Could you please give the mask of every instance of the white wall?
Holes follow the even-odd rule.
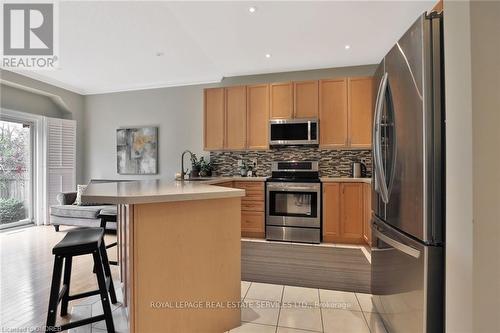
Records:
[[[474,332],[500,332],[500,246],[498,245],[500,232],[500,112],[500,1],[471,1],[471,29],[472,95],[473,151],[473,175],[474,233],[473,270]]]
[[[473,233],[472,218],[472,136],[471,65],[469,1],[444,1],[445,84],[446,104],[446,215],[446,287],[445,314],[446,332],[453,333],[473,333],[472,260],[472,237]]]
[[[123,176],[123,178],[174,178],[175,173],[180,171],[180,159],[182,151],[188,149],[197,154],[202,154],[203,120],[203,86],[188,86],[186,87],[170,88],[87,96],[86,101],[85,132],[86,161],[85,174],[86,179],[99,178],[115,179],[121,177],[117,174],[116,161],[116,129],[120,127],[149,126],[159,126],[159,174],[150,176]],[[189,159],[186,155],[185,167],[190,167]]]

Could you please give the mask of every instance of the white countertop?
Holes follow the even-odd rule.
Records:
[[[356,182],[371,183],[371,178],[360,178],[342,177],[321,177],[320,180],[325,183],[332,182]]]
[[[164,180],[149,180],[95,183],[90,183],[86,189],[82,196],[82,201],[88,203],[130,204],[169,202],[195,200],[213,199],[237,197],[243,197],[245,194],[245,190],[229,188],[207,184],[208,183],[221,182],[221,179],[214,179],[205,181],[186,181]],[[223,178],[229,181],[232,178]]]

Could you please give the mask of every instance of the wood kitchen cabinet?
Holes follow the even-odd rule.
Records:
[[[322,196],[323,204],[323,242],[334,242],[340,238],[340,183],[324,183],[323,186]]]
[[[320,146],[323,148],[339,148],[346,147],[348,143],[348,118],[347,95],[347,78],[333,79],[321,80],[319,83],[319,109],[320,131]]]
[[[373,77],[356,77],[348,79],[348,109],[349,119],[348,123],[349,141],[349,146],[353,148],[371,148],[372,142],[372,118],[374,101],[373,100]]]
[[[372,202],[371,198],[372,190],[371,184],[363,183],[364,209],[364,213],[363,234],[363,238],[366,243],[371,246],[371,239],[372,241],[371,232],[371,226],[372,206]]]
[[[320,130],[320,146],[326,148],[342,148],[371,149],[372,143],[373,86],[373,77],[353,77],[351,78],[345,78],[321,80],[319,84],[319,108]]]
[[[364,211],[363,192],[363,183],[351,182],[340,183],[327,183],[323,184],[323,242],[330,242],[358,244],[364,243],[363,234]]]
[[[225,92],[224,88],[212,88],[204,90],[204,150],[222,150],[224,147],[225,119]]]
[[[293,116],[293,86],[292,82],[284,82],[282,83],[274,83],[270,84],[270,119],[291,119]]]
[[[314,80],[315,81],[299,81],[293,82],[294,110],[293,118],[318,118],[319,91],[318,86],[318,81]]]
[[[241,203],[241,231],[242,237],[265,238],[265,216],[264,209],[265,205],[264,200],[264,182],[246,181],[234,181],[234,188],[244,189],[246,193],[245,197],[242,198]]]
[[[225,87],[225,133],[224,148],[230,150],[241,150],[246,148],[246,142],[247,138],[246,134],[247,130],[247,91],[246,86]]]
[[[269,85],[265,84],[255,85],[247,86],[247,149],[254,150],[261,150],[269,148],[268,129],[269,123],[269,104],[270,100],[269,95]]]

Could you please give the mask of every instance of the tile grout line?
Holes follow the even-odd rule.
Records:
[[[362,307],[361,308],[361,303],[358,298],[357,293],[354,293],[356,299],[361,310],[362,315],[364,320],[365,320],[365,324],[366,324],[370,333],[371,333],[371,329],[369,324]]]
[[[283,284],[282,286],[282,290],[280,302],[280,306],[279,308],[277,320],[275,329],[275,333],[277,333],[278,329],[280,316],[282,307],[284,294],[284,290],[285,286]]]
[[[322,328],[322,332],[324,332],[325,328],[324,330],[323,314],[323,308],[321,302],[320,290],[318,289],[317,288],[319,302],[320,310],[321,324]]]
[[[254,282],[247,281],[250,283],[246,291],[244,296],[243,297],[242,301],[245,299],[253,283]]]

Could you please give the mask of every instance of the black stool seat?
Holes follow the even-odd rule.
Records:
[[[104,228],[89,228],[87,229],[76,230],[68,232],[65,236],[59,243],[55,245],[52,252],[56,255],[72,254],[73,255],[90,253],[95,250],[99,248],[100,245],[103,238],[104,232]]]
[[[85,229],[73,230],[68,232],[62,240],[54,247],[52,252],[55,256],[46,326],[45,332],[58,332],[85,325],[98,321],[105,320],[108,333],[114,333],[114,326],[110,304],[110,300],[114,305],[117,301],[113,281],[103,237],[104,237],[104,228],[89,228]],[[87,254],[92,255],[94,263],[94,271],[98,284],[98,289],[70,295],[70,290],[72,262],[74,256],[77,256]],[[94,295],[100,295],[103,312],[102,314],[56,326],[56,314],[59,303],[61,303],[61,316],[67,315],[68,305],[70,301]],[[61,277],[63,281],[61,285]]]

